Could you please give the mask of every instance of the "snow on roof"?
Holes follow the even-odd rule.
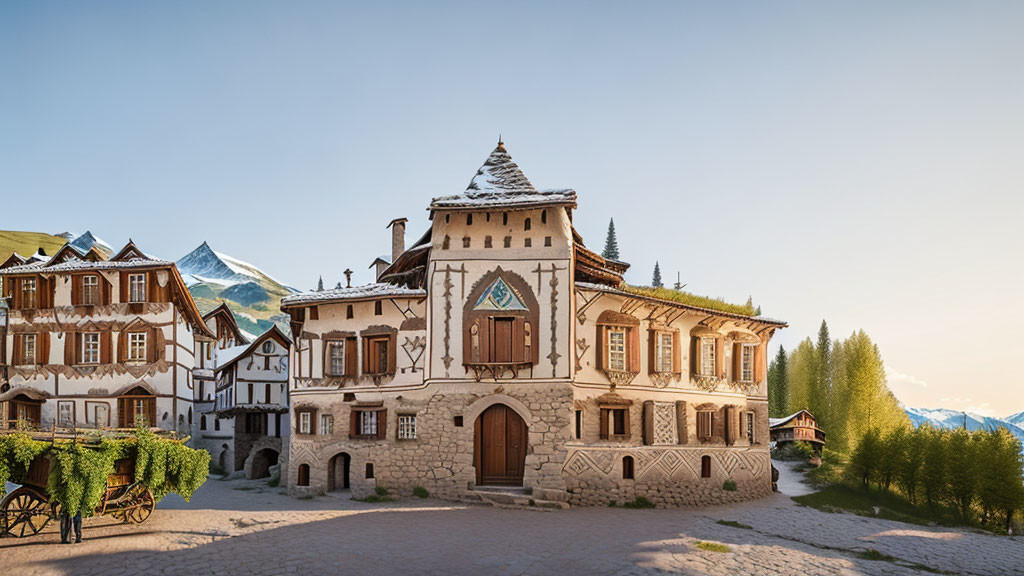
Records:
[[[431,210],[465,207],[512,207],[542,204],[576,204],[576,192],[570,189],[548,190],[537,191],[515,163],[514,163],[501,141],[472,179],[465,192],[461,194],[434,198],[430,206]]]
[[[171,261],[152,259],[136,259],[125,261],[101,261],[95,262],[76,260],[71,260],[50,266],[46,266],[42,263],[29,263],[4,269],[2,273],[7,274],[42,272],[72,272],[86,270],[130,269],[134,268],[160,266],[169,266],[175,264]]]
[[[408,288],[388,283],[375,283],[362,286],[331,289],[327,290],[306,292],[284,297],[281,302],[282,306],[297,305],[308,303],[331,301],[358,300],[393,297],[422,297],[426,295],[426,291],[418,288]]]
[[[775,427],[786,423],[802,413],[811,414],[806,410],[802,409],[785,417],[779,418],[769,418],[769,423],[770,427]]]
[[[242,345],[226,348],[217,352],[217,366],[220,367],[230,363],[246,352],[251,345],[247,343]]]

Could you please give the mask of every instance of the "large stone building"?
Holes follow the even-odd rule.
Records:
[[[108,261],[104,252],[94,249],[82,250],[68,243],[46,261],[9,259],[0,270],[0,279],[8,310],[6,326],[0,328],[0,368],[7,377],[0,391],[0,424],[6,426],[127,428],[142,424],[188,434],[193,417],[192,375],[194,339],[209,333],[173,262],[151,259],[130,242]]]
[[[370,285],[294,295],[284,298],[281,308],[292,317],[291,397],[294,422],[288,476],[291,494],[298,495],[350,488],[355,496],[365,496],[380,486],[406,494],[419,485],[442,498],[489,499],[489,487],[521,487],[534,502],[569,502],[575,505],[601,505],[643,497],[662,505],[693,505],[753,498],[771,491],[765,361],[768,340],[783,322],[688,303],[694,300],[676,291],[632,288],[622,281],[628,264],[607,260],[586,248],[571,222],[577,199],[574,190],[536,191],[500,143],[461,194],[434,199],[430,205],[432,228],[409,249],[404,249],[404,219],[392,222],[392,264]]]

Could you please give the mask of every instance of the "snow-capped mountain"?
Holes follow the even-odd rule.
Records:
[[[296,291],[283,285],[255,266],[223,253],[214,251],[205,240],[201,245],[175,263],[200,309],[204,314],[224,301],[228,302],[241,328],[252,333],[262,333],[275,321],[284,327],[288,326],[286,318],[279,310],[281,298]]]
[[[116,251],[113,246],[92,234],[90,230],[79,236],[67,235],[70,245],[83,253],[88,252],[93,246],[97,246],[101,250],[109,256],[114,255]]]
[[[906,408],[905,410],[912,423],[916,427],[928,423],[936,427],[949,429],[965,427],[969,430],[988,430],[1003,426],[1024,443],[1024,428],[1021,424],[1024,419],[1024,412],[1003,419],[987,417],[972,413],[947,409],[932,409]]]

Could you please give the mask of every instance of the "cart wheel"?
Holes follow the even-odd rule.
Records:
[[[131,507],[126,510],[124,514],[124,522],[132,524],[140,524],[148,520],[155,506],[155,501],[152,494],[148,488],[137,488],[131,502]]]
[[[45,496],[30,488],[21,487],[10,494],[0,505],[0,511],[5,519],[5,533],[15,537],[34,536],[46,527],[52,518],[52,511]]]

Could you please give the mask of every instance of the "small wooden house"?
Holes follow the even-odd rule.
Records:
[[[770,440],[777,447],[796,442],[806,442],[813,446],[815,450],[820,452],[825,443],[825,432],[818,428],[815,417],[808,410],[801,410],[783,418],[770,418]]]

